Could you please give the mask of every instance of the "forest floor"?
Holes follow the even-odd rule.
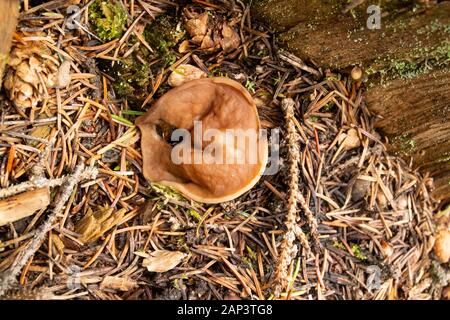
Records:
[[[54,59],[57,66],[70,61],[70,81],[60,88],[46,88],[37,97],[39,103],[29,108],[19,108],[3,89],[0,102],[0,199],[6,199],[20,192],[28,192],[31,200],[38,187],[50,190],[50,202],[32,215],[0,226],[0,295],[12,299],[356,299],[440,299],[449,278],[449,265],[438,261],[433,250],[438,218],[448,218],[450,213],[431,198],[432,180],[416,172],[403,160],[387,153],[384,139],[375,130],[363,96],[364,86],[360,79],[319,69],[312,61],[305,62],[278,48],[272,33],[252,20],[249,6],[238,1],[170,1],[166,0],[110,2],[106,5],[97,0],[48,1],[42,4],[29,0],[21,10],[14,46],[34,47],[36,59]],[[145,113],[159,97],[171,89],[166,79],[181,64],[192,64],[210,76],[224,76],[238,81],[251,93],[258,108],[262,126],[271,131],[272,143],[280,129],[279,171],[272,175],[264,175],[255,187],[237,199],[219,205],[206,205],[188,200],[174,190],[147,182],[143,176],[139,129],[133,125],[136,117]],[[281,106],[289,97],[294,103],[294,116],[284,114]],[[284,241],[286,231],[297,229],[293,243]],[[295,229],[285,218],[288,210],[295,213]],[[288,254],[287,265],[281,265],[280,256]],[[274,286],[281,283],[280,292],[274,292]],[[299,206],[290,201],[295,196]]]

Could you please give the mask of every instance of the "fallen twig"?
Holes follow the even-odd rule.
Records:
[[[298,236],[302,245],[309,253],[310,247],[307,238],[301,229],[297,224],[297,218],[298,188],[298,180],[299,170],[298,166],[299,158],[299,136],[296,130],[293,122],[294,112],[294,101],[289,98],[282,101],[282,107],[285,114],[287,125],[287,131],[289,155],[290,168],[289,172],[290,176],[289,187],[289,192],[286,217],[285,221],[286,231],[281,247],[281,251],[277,263],[275,277],[275,296],[280,296],[282,290],[286,288],[289,282],[288,269],[298,252],[297,246],[294,242]]]
[[[85,179],[94,179],[97,175],[97,169],[93,167],[85,168],[84,164],[80,164],[76,168],[73,174],[67,179],[60,192],[60,197],[51,213],[44,224],[39,227],[35,236],[25,250],[19,252],[12,265],[0,278],[0,296],[4,295],[6,291],[8,291],[16,281],[16,277],[17,275],[35,252],[39,249],[47,234],[52,228],[56,218],[62,211],[73,190],[79,182]]]

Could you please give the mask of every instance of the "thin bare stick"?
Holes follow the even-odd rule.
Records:
[[[67,177],[63,177],[59,178],[51,179],[43,178],[39,179],[35,179],[28,181],[6,188],[0,190],[0,200],[20,193],[25,192],[39,188],[46,187],[54,187],[62,185],[66,181]]]
[[[56,140],[57,134],[55,134],[47,143],[46,147],[39,155],[37,163],[31,168],[30,173],[29,181],[24,182],[16,185],[13,185],[7,188],[0,189],[0,199],[2,199],[39,188],[61,186],[68,177],[64,177],[53,179],[47,179],[44,172],[47,159],[54,144]]]
[[[9,269],[0,276],[0,297],[4,294],[17,282],[16,277],[20,272],[23,267],[39,248],[44,240],[48,232],[51,230],[56,218],[62,211],[73,190],[80,181],[86,179],[95,179],[98,172],[96,168],[92,167],[85,169],[84,164],[80,164],[76,168],[73,174],[67,179],[60,192],[60,197],[51,213],[48,217],[45,223],[38,228],[36,235],[31,241],[27,248],[19,253]]]
[[[286,231],[281,247],[281,251],[277,263],[275,277],[275,288],[274,293],[277,298],[287,286],[289,282],[288,270],[293,260],[297,255],[298,249],[295,240],[298,236],[302,245],[309,253],[310,247],[307,238],[301,229],[297,224],[297,219],[298,187],[298,180],[299,170],[298,166],[299,160],[299,135],[296,130],[293,120],[294,116],[294,108],[295,102],[289,98],[282,101],[282,106],[285,116],[287,127],[288,150],[289,154],[290,170],[289,192],[288,197],[287,212],[285,221]]]

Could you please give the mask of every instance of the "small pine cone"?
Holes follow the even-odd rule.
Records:
[[[4,86],[10,99],[14,104],[19,112],[23,114],[26,108],[35,107],[44,99],[47,88],[55,87],[56,78],[56,74],[58,70],[59,62],[49,49],[39,41],[26,41],[21,40],[20,36],[16,35],[14,40],[6,70],[4,81]]]

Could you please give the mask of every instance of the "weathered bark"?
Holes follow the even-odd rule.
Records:
[[[19,0],[1,0],[0,3],[0,89],[2,82],[2,78],[5,65],[6,64],[9,52],[11,46],[12,36],[16,26],[19,10]]]
[[[390,0],[366,1],[356,8],[349,10],[347,1],[260,0],[254,7],[253,14],[263,22],[271,25],[275,31],[282,31],[277,36],[280,43],[293,53],[305,60],[311,59],[322,67],[346,72],[356,65],[361,66],[368,76],[366,96],[369,108],[381,117],[375,125],[391,140],[390,151],[405,157],[413,156],[415,165],[431,173],[435,180],[436,189],[434,195],[441,199],[450,197],[450,17],[450,1],[443,1],[428,8],[417,6],[416,1]],[[370,30],[366,27],[369,16],[366,10],[370,4],[381,5],[381,29]]]
[[[254,0],[252,10],[254,16],[269,26],[273,32],[282,32],[298,25],[303,22],[310,24],[326,21],[329,25],[338,20],[346,19],[352,17],[353,20],[365,19],[368,17],[366,10],[369,5],[376,5],[380,7],[384,19],[389,16],[394,17],[406,11],[410,11],[420,3],[420,0],[358,0],[354,1],[336,0]],[[363,6],[356,5],[361,2],[365,2]]]
[[[280,34],[277,39],[293,53],[305,60],[311,58],[324,67],[340,69],[355,65],[363,66],[371,74],[378,73],[384,78],[391,78],[403,76],[410,73],[418,72],[425,60],[431,60],[433,66],[438,66],[448,60],[450,28],[450,2],[443,2],[428,9],[409,10],[400,15],[397,10],[386,11],[391,14],[381,19],[381,29],[371,30],[367,28],[367,20],[369,16],[366,12],[367,5],[362,6],[360,10],[356,11],[354,17],[350,14],[332,14],[332,19],[328,13],[321,16],[313,16],[308,20],[303,20],[287,31]],[[332,12],[341,12],[329,4],[328,9]],[[318,11],[325,11],[324,5],[316,7]],[[384,13],[383,8],[380,13]]]
[[[278,32],[285,31],[303,22],[319,21],[337,16],[344,8],[344,1],[334,0],[262,0],[254,2],[253,11],[258,18],[268,24],[272,30]]]
[[[445,198],[450,192],[450,69],[423,74],[411,79],[398,79],[387,82],[386,84],[369,88],[366,93],[367,102],[373,111],[381,117],[376,123],[377,127],[390,139],[391,143],[390,147],[391,151],[399,155],[414,158],[414,164],[425,171],[429,171],[435,179],[436,187],[434,194],[437,198]]]

